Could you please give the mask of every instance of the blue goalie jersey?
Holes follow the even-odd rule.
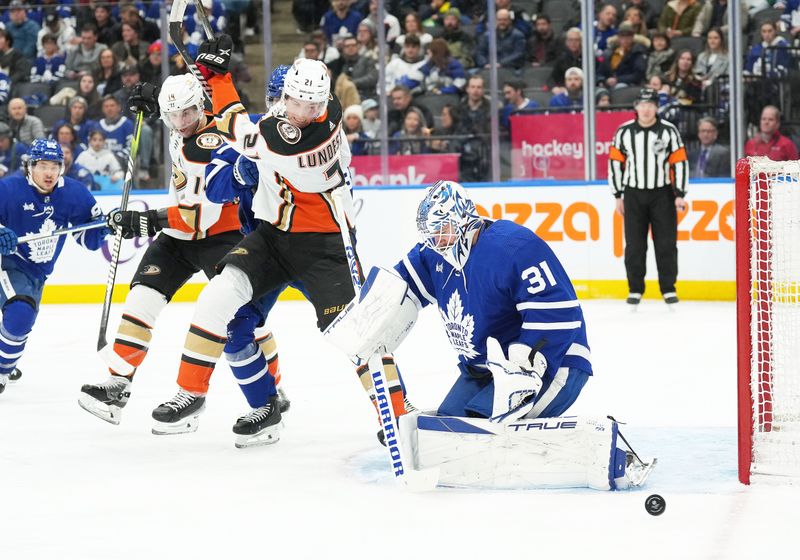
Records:
[[[60,228],[88,223],[102,217],[102,212],[94,197],[83,184],[73,179],[63,178],[50,194],[42,194],[29,184],[27,179],[19,173],[0,180],[0,224],[11,229],[20,237],[32,234],[52,232]],[[44,280],[50,275],[67,237],[62,235],[19,244],[16,253],[3,257],[3,261],[10,261],[34,277]],[[73,233],[79,244],[91,250],[100,249],[106,233],[105,227]]]
[[[590,353],[583,314],[570,279],[550,247],[530,230],[513,222],[504,220],[487,221],[472,249],[463,271],[459,273],[436,252],[418,244],[394,268],[406,281],[422,306],[435,304],[442,318],[450,343],[459,355],[459,360],[467,367],[486,371],[486,337],[497,338],[507,356],[508,345],[518,341],[540,350],[549,363],[544,378],[552,378],[559,367],[574,367],[591,374]]]

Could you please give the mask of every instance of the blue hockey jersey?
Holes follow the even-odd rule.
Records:
[[[394,268],[406,281],[422,305],[435,304],[442,317],[450,343],[459,355],[459,361],[470,368],[486,370],[486,337],[496,338],[506,354],[510,343],[521,342],[535,348],[539,346],[548,363],[545,378],[552,378],[559,367],[575,367],[591,374],[590,353],[583,314],[570,279],[550,247],[529,229],[507,220],[487,221],[477,241],[473,246],[463,271],[459,272],[434,251],[417,244]]]
[[[0,179],[0,224],[11,229],[19,236],[53,231],[60,228],[91,222],[102,216],[102,211],[93,196],[83,184],[70,178],[60,178],[59,185],[49,194],[39,193],[20,173]],[[66,236],[62,235],[19,244],[15,254],[3,257],[3,261],[13,261],[20,269],[43,281],[52,273],[54,265],[64,245]],[[79,244],[91,250],[99,250],[106,234],[106,228],[98,228],[73,234]]]

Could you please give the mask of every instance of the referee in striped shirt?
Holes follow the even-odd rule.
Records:
[[[625,123],[617,130],[609,154],[609,182],[616,200],[616,211],[624,216],[625,248],[625,263],[629,289],[628,304],[637,306],[645,290],[646,258],[648,229],[652,230],[660,289],[665,302],[671,305],[679,302],[675,289],[678,269],[677,256],[677,211],[684,211],[688,174],[688,162],[684,144],[675,126],[657,116],[658,94],[653,88],[643,88],[635,103],[636,119]]]

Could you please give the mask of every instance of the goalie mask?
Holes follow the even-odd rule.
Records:
[[[158,101],[161,113],[161,117],[168,129],[177,131],[186,138],[196,132],[200,121],[203,116],[205,99],[203,89],[199,81],[191,73],[181,75],[170,76],[164,81],[159,94]]]
[[[475,233],[481,229],[483,222],[476,209],[463,186],[453,181],[439,181],[429,188],[425,197],[418,207],[417,216],[417,227],[425,247],[433,250],[438,253],[457,270],[462,270],[466,264],[470,251],[475,239]]]

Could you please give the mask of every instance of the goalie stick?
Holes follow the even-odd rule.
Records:
[[[102,227],[106,225],[106,220],[104,219],[75,226],[62,228],[49,232],[37,233],[19,237],[17,241],[18,244],[28,242],[34,241],[51,237],[65,235],[98,228]]]
[[[390,459],[391,468],[396,478],[410,490],[415,491],[433,490],[438,480],[438,469],[416,470],[401,444],[398,429],[398,422],[392,405],[388,382],[380,354],[374,353],[367,362],[372,380],[379,417]],[[350,236],[342,199],[342,189],[347,185],[334,189],[331,194],[336,217],[340,230],[349,268],[351,278],[356,296],[361,292],[361,283],[358,264]]]
[[[122,239],[122,230],[118,229],[115,235],[111,252],[111,259],[107,281],[98,337],[97,350],[102,355],[111,355],[113,351],[106,350],[108,345],[106,336],[111,303],[119,258]],[[122,211],[126,210],[133,183],[143,119],[143,112],[137,112],[133,134],[119,210]]]

